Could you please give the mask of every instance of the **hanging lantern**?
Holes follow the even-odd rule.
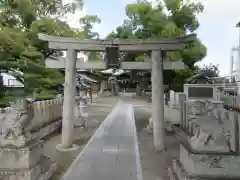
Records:
[[[115,47],[107,47],[106,50],[106,54],[107,66],[108,70],[110,68],[118,68],[120,67],[119,56],[119,47],[117,46],[113,46]]]

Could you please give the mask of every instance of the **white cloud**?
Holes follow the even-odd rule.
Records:
[[[79,20],[82,16],[83,17],[87,15],[87,11],[84,7],[82,10],[77,10],[74,14],[70,14],[70,13],[66,15],[67,16],[63,18],[68,22],[71,27],[77,28],[81,28],[81,23],[80,25]],[[65,4],[70,3],[75,1],[73,0],[63,0],[63,4]]]

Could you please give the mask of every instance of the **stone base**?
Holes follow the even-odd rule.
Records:
[[[31,168],[27,169],[0,169],[0,179],[3,180],[47,180],[52,176],[56,169],[56,164],[54,163],[48,158],[44,156],[42,156],[40,162],[39,160],[38,164]]]
[[[225,180],[239,180],[240,178],[240,177],[236,177],[222,176],[212,176],[203,174],[198,176],[193,176],[188,174],[184,169],[182,165],[179,160],[174,160],[173,163],[172,167],[168,168],[168,175],[170,180],[220,180],[218,179]]]
[[[198,154],[190,152],[182,145],[180,145],[180,161],[182,165],[184,170],[186,171],[189,176],[201,176],[218,177],[239,178],[240,178],[240,156],[236,156],[229,154],[217,153],[217,151],[214,155],[214,153],[209,154],[209,153]]]
[[[71,148],[66,149],[62,147],[62,144],[58,144],[56,147],[57,151],[62,152],[66,152],[77,151],[81,148],[77,145],[75,144],[73,144]]]
[[[10,147],[0,148],[0,169],[27,169],[33,167],[40,161],[41,157],[42,141],[37,141],[39,142],[33,142],[26,147],[22,148],[18,148]]]

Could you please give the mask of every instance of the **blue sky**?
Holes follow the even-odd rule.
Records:
[[[200,27],[197,32],[198,36],[206,46],[208,49],[208,53],[206,57],[200,64],[202,65],[211,63],[215,64],[219,64],[220,72],[221,75],[228,75],[230,70],[230,51],[233,46],[238,44],[238,29],[234,27],[237,22],[240,21],[239,11],[240,7],[240,0],[228,0],[227,3],[223,0],[192,0],[202,2],[205,6],[204,12],[198,16],[200,23]],[[76,27],[77,27],[76,19],[86,14],[97,14],[102,21],[102,24],[94,26],[94,30],[98,32],[103,37],[113,30],[116,27],[121,24],[126,17],[125,12],[125,8],[126,4],[133,2],[135,0],[85,0],[84,8],[82,12],[79,12],[75,15],[70,17],[69,23]],[[72,0],[64,0],[66,3]]]

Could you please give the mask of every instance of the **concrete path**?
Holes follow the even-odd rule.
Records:
[[[118,103],[111,113],[110,113],[82,151],[70,167],[66,174],[63,176],[62,180],[142,180],[142,173],[141,169],[139,153],[136,130],[134,114],[133,105],[122,102],[124,101],[119,101]]]

